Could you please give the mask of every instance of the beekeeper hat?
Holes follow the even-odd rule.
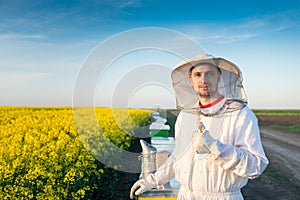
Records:
[[[242,83],[242,74],[239,68],[235,64],[230,61],[223,58],[214,57],[213,55],[203,54],[196,57],[182,62],[177,65],[172,72],[171,77],[175,93],[176,99],[176,104],[177,108],[184,109],[198,108],[198,96],[194,90],[190,82],[189,77],[189,72],[191,68],[197,66],[201,64],[206,64],[210,63],[218,67],[221,71],[221,79],[219,83],[218,87],[220,94],[227,98],[234,99],[247,103],[247,99]]]

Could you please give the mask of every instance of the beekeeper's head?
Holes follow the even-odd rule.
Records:
[[[241,102],[247,103],[247,100],[242,83],[242,75],[240,69],[233,63],[225,59],[211,56],[211,55],[204,54],[185,61],[177,65],[172,72],[171,76],[176,97],[176,103],[178,108],[183,109],[190,109],[199,107],[199,97],[218,98],[218,96],[222,96],[227,99],[232,99],[237,100]]]
[[[218,90],[218,85],[220,81],[221,71],[219,67],[211,63],[201,63],[199,64],[191,67],[189,71],[189,75],[191,84],[195,91],[199,96],[201,102],[201,98],[204,99],[213,99],[218,98],[221,96]]]

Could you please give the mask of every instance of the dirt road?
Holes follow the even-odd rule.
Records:
[[[300,134],[293,133],[289,133],[281,132],[269,129],[263,129],[262,131],[264,147],[269,154],[271,160],[272,159],[273,165],[277,166],[278,168],[282,169],[283,173],[293,181],[300,183]]]
[[[261,135],[262,141],[265,151],[270,163],[266,170],[259,178],[249,181],[248,185],[243,189],[243,193],[246,200],[256,199],[289,200],[296,200],[300,199],[300,134],[280,131],[268,128],[261,128]]]

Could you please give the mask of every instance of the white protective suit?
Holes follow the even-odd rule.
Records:
[[[211,200],[217,199],[226,200],[243,199],[240,189],[247,184],[248,178],[254,178],[260,175],[264,170],[268,164],[268,160],[265,155],[261,142],[257,119],[251,110],[247,107],[247,100],[242,84],[241,73],[236,65],[227,60],[204,55],[178,65],[172,73],[173,84],[177,100],[177,106],[182,109],[177,118],[175,129],[175,148],[172,154],[166,162],[152,175],[147,180],[156,186],[165,184],[174,177],[181,183],[178,199]],[[219,89],[224,99],[214,105],[207,108],[200,109],[197,95],[190,84],[188,72],[191,66],[201,63],[205,63],[209,62],[219,66],[222,72],[222,79],[219,84]],[[200,120],[203,123],[210,134],[216,141],[210,150],[210,154],[199,154],[195,153],[192,147],[193,135],[197,129],[197,125]]]

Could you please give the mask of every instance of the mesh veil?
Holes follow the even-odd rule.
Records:
[[[211,55],[204,54],[178,64],[172,72],[171,76],[176,98],[176,105],[178,109],[182,109],[191,112],[199,110],[199,99],[197,94],[194,90],[190,82],[189,71],[191,67],[196,66],[200,64],[209,63],[219,67],[221,71],[221,78],[218,85],[218,89],[220,94],[225,97],[226,101],[224,101],[223,107],[216,112],[230,112],[243,108],[247,103],[247,99],[242,83],[242,74],[239,68],[235,64],[228,60],[211,56]]]

